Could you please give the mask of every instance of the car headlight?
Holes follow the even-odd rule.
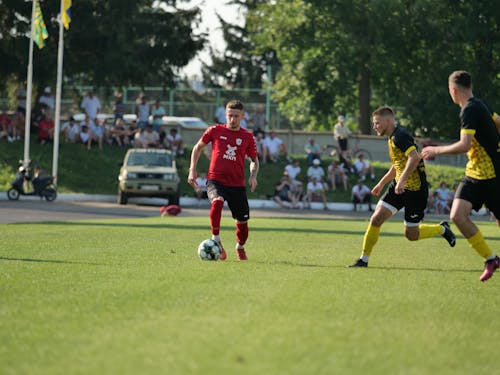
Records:
[[[137,173],[131,172],[125,172],[123,178],[124,179],[136,179],[138,177]]]
[[[163,175],[163,179],[167,181],[171,181],[175,180],[175,174],[169,173]]]

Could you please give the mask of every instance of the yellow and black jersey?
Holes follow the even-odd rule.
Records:
[[[471,147],[467,154],[469,160],[466,167],[465,175],[472,178],[480,180],[492,179],[500,175],[500,137],[493,119],[496,115],[484,101],[472,96],[461,110],[460,114],[461,128],[461,133],[474,135]]]
[[[395,180],[398,181],[406,166],[409,153],[415,149],[418,153],[418,148],[411,134],[405,129],[397,126],[392,134],[388,139],[388,147],[391,160],[396,172]],[[405,182],[404,186],[405,190],[416,191],[429,188],[427,183],[424,163],[421,159],[417,167]]]

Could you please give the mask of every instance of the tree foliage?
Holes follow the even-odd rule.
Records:
[[[69,31],[65,32],[64,72],[66,80],[72,82],[99,85],[143,85],[150,84],[166,86],[172,85],[176,69],[187,64],[203,46],[205,42],[205,35],[195,35],[194,28],[200,20],[200,9],[183,10],[176,8],[177,1],[129,0],[79,0],[72,3],[72,20]],[[0,0],[0,20],[3,26],[0,35],[0,71],[3,77],[14,75],[21,79],[26,76],[31,8],[32,1]],[[34,77],[43,84],[54,83],[56,76],[56,67],[59,25],[56,20],[61,2],[41,0],[41,7],[49,35],[45,48],[38,50],[35,46],[34,61]]]
[[[235,88],[261,88],[266,73],[269,64],[273,73],[279,69],[279,62],[273,49],[269,48],[260,48],[256,45],[251,37],[252,32],[247,28],[246,17],[247,13],[267,1],[261,0],[229,0],[227,4],[237,5],[242,13],[245,15],[245,23],[241,25],[227,21],[218,15],[226,45],[225,50],[221,53],[211,48],[210,50],[211,64],[203,64],[202,71],[204,81],[206,85],[211,86],[225,85]]]
[[[308,124],[311,128],[329,128],[338,114],[346,112],[358,117],[360,130],[364,133],[370,132],[370,111],[380,104],[395,106],[403,124],[422,135],[456,137],[457,109],[451,102],[447,92],[447,76],[455,69],[467,69],[473,74],[477,95],[486,97],[494,105],[499,103],[496,94],[499,84],[498,74],[500,61],[498,56],[499,10],[494,1],[470,2],[466,1],[396,0],[365,1],[361,0],[277,0],[257,7],[249,17],[255,43],[275,49],[283,67],[277,79],[275,90],[282,112],[296,123]]]

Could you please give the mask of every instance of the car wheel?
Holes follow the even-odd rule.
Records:
[[[128,199],[127,194],[120,190],[118,192],[118,203],[121,205],[126,205],[128,203]]]

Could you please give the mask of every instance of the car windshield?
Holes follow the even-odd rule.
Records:
[[[170,154],[164,153],[131,153],[128,158],[127,163],[128,166],[135,166],[140,165],[151,166],[155,166],[172,167],[172,158]]]

